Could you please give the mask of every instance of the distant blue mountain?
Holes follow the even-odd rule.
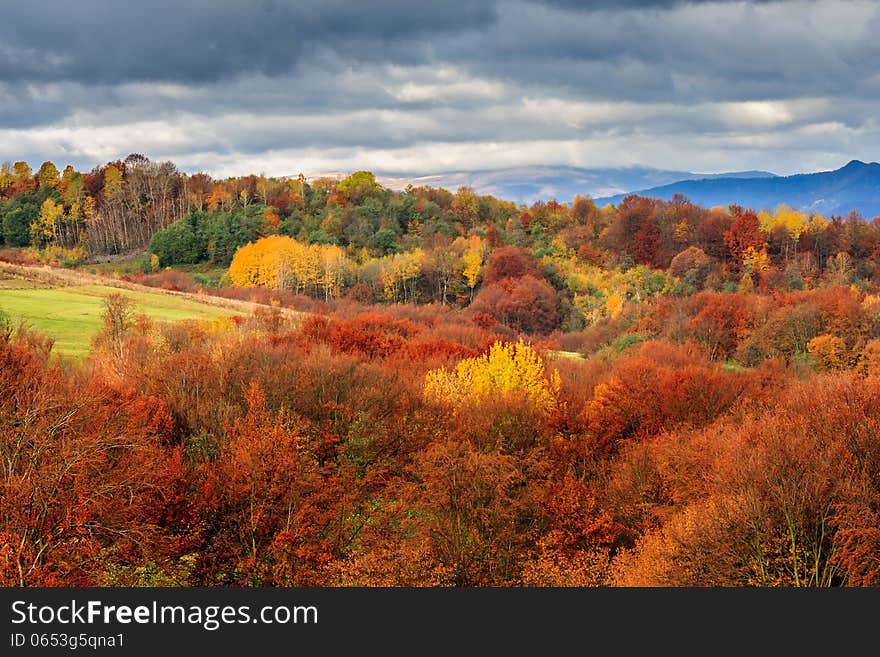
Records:
[[[838,170],[787,176],[762,177],[718,176],[685,180],[630,192],[643,196],[668,200],[679,193],[695,203],[705,206],[726,206],[732,203],[757,210],[773,208],[782,203],[801,210],[821,214],[827,217],[833,214],[844,215],[853,210],[860,212],[867,220],[880,215],[880,164],[853,160]],[[627,194],[619,193],[615,195],[593,197],[597,205],[618,204]]]
[[[461,186],[471,186],[478,194],[489,194],[502,199],[530,204],[537,200],[547,200],[554,198],[561,202],[571,202],[576,195],[608,197],[635,189],[650,188],[687,179],[716,177],[739,178],[774,177],[772,173],[760,171],[737,172],[722,174],[698,174],[686,171],[664,170],[641,167],[590,169],[567,166],[528,166],[522,167],[466,172],[448,172],[417,176],[376,171],[377,179],[384,186],[394,189],[403,189],[408,185],[442,187],[454,192]]]

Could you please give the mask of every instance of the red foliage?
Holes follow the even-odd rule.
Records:
[[[752,210],[739,212],[729,228],[724,234],[724,240],[734,264],[739,267],[742,261],[743,254],[748,248],[752,248],[759,252],[767,247],[766,239],[760,230],[758,217]]]
[[[681,423],[696,427],[704,426],[729,409],[737,400],[757,394],[766,383],[758,373],[731,373],[707,362],[686,347],[676,347],[662,343],[650,342],[644,344],[637,354],[623,359],[612,369],[608,380],[596,386],[592,399],[585,408],[585,424],[599,451],[603,453],[614,450],[622,440],[655,436]]]
[[[537,279],[529,274],[518,278],[506,278],[497,283],[483,287],[470,307],[473,312],[489,315],[502,324],[520,332],[532,334],[548,333],[557,328],[561,320],[561,315],[558,297],[555,290],[543,279]]]
[[[705,292],[692,296],[687,303],[693,315],[687,326],[688,336],[703,345],[709,358],[713,360],[724,360],[735,350],[740,341],[747,336],[755,321],[755,299],[753,295],[727,294],[718,294]]]
[[[504,279],[530,276],[539,279],[543,278],[543,267],[529,250],[518,247],[509,246],[499,248],[492,252],[486,263],[483,275],[483,285],[489,285],[500,282]]]
[[[98,582],[107,576],[108,562],[123,566],[143,563],[162,552],[162,540],[156,528],[165,512],[159,489],[169,483],[168,460],[174,456],[163,449],[171,427],[171,418],[163,404],[155,398],[140,395],[132,389],[116,390],[95,377],[87,386],[71,385],[57,368],[46,363],[47,352],[40,352],[19,338],[0,340],[0,433],[4,442],[3,494],[0,498],[0,581],[5,585],[72,585]]]

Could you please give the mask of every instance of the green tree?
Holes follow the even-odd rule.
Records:
[[[206,243],[198,228],[198,220],[203,213],[195,211],[157,232],[150,241],[149,248],[150,252],[158,256],[162,266],[177,264],[194,264],[204,259],[206,254]]]
[[[348,200],[355,204],[359,204],[372,195],[382,189],[376,181],[372,172],[368,171],[357,171],[340,182],[337,187],[337,191],[345,195]]]
[[[26,195],[18,198],[6,204],[2,216],[2,230],[3,240],[6,245],[16,247],[21,247],[30,245],[31,225],[39,218],[40,207],[33,201],[31,195]]]

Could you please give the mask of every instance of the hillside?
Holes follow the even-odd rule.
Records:
[[[222,317],[239,316],[251,313],[258,305],[242,301],[152,288],[123,281],[50,267],[32,267],[0,262],[0,309],[15,323],[22,321],[53,339],[55,353],[80,359],[89,352],[92,338],[101,330],[105,296],[118,291],[134,301],[134,312],[144,314],[157,322],[172,322],[182,320],[214,320]],[[293,315],[293,311],[284,309],[284,314]]]
[[[668,200],[681,193],[693,202],[706,206],[725,206],[732,203],[756,209],[771,209],[782,203],[798,209],[828,216],[833,214],[844,215],[855,209],[868,219],[880,215],[880,164],[854,160],[837,170],[788,176],[743,178],[721,177],[682,181],[634,191],[638,195]],[[595,198],[598,205],[619,203],[625,193]]]

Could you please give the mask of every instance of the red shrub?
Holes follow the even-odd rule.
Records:
[[[469,308],[475,313],[483,313],[489,315],[499,322],[517,331],[530,334],[539,334],[548,333],[557,328],[561,320],[560,304],[555,290],[545,281],[528,275],[513,279],[509,278],[483,288]]]
[[[490,254],[483,273],[483,285],[490,285],[509,278],[519,278],[525,276],[529,276],[539,279],[543,277],[543,267],[530,251],[519,247],[510,246],[497,249]]]

